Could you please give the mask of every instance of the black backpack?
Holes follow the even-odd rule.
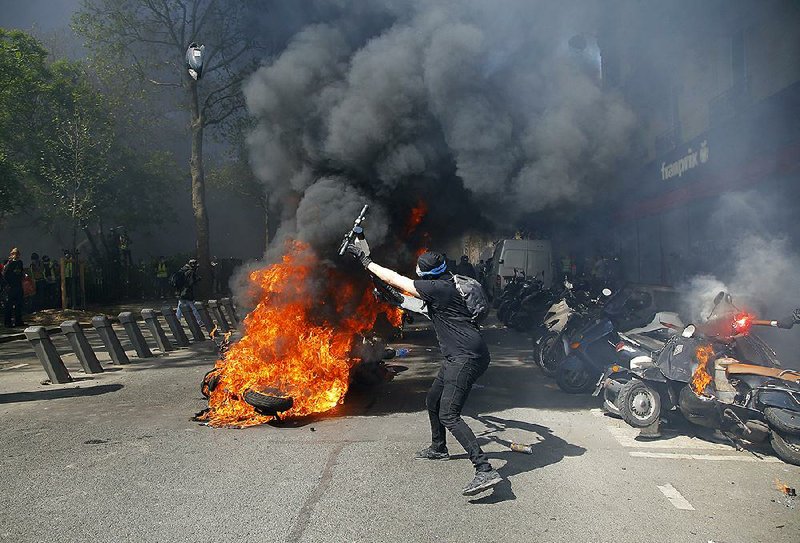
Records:
[[[456,288],[463,299],[469,312],[471,313],[471,323],[480,324],[488,316],[490,309],[488,298],[481,284],[473,278],[461,275],[453,274],[453,277]]]
[[[186,284],[186,278],[185,274],[182,269],[175,272],[170,276],[169,280],[169,284],[176,290],[183,290]]]

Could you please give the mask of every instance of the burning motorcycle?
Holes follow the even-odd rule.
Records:
[[[773,351],[759,337],[749,334],[751,326],[766,326],[789,329],[800,321],[800,310],[781,320],[758,320],[734,307],[729,295],[721,292],[715,301],[715,309],[723,299],[738,311],[714,319],[701,326],[689,325],[679,335],[669,341],[657,356],[649,363],[644,361],[628,369],[614,368],[601,384],[607,392],[607,399],[627,423],[634,427],[646,429],[646,435],[658,437],[662,412],[677,411],[691,423],[721,431],[726,436],[757,443],[769,441],[777,455],[785,462],[800,466],[800,372],[782,369]]]

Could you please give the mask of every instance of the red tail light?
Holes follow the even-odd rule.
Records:
[[[735,334],[745,334],[749,333],[751,327],[753,322],[753,316],[749,314],[745,313],[740,313],[735,316],[732,324],[733,330]]]

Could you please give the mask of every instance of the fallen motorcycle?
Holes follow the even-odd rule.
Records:
[[[603,380],[602,386],[607,392],[607,399],[629,425],[643,429],[643,436],[658,437],[662,415],[670,411],[678,412],[691,423],[721,431],[727,437],[758,443],[769,441],[777,455],[785,462],[800,466],[800,372],[782,369],[773,351],[763,341],[749,333],[751,326],[766,326],[789,329],[800,321],[800,309],[791,316],[780,320],[758,320],[742,312],[726,315],[701,326],[689,325],[677,336],[670,340],[651,363],[641,363],[629,369],[615,367]],[[715,305],[723,298],[730,302],[731,296],[721,293]]]

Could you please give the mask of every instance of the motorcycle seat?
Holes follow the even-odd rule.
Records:
[[[646,349],[654,352],[659,351],[664,348],[664,343],[643,334],[634,333],[632,334],[625,334],[626,336],[640,344],[640,345]]]
[[[800,372],[785,369],[738,363],[735,363],[726,365],[726,375],[748,374],[776,378],[800,384]]]

